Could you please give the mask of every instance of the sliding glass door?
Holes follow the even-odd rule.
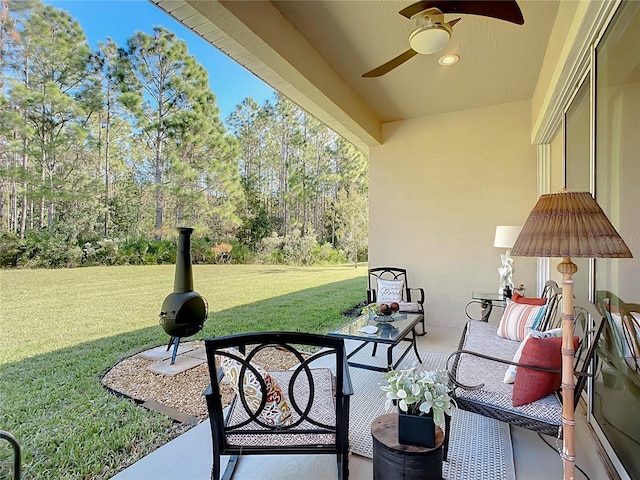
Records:
[[[640,1],[623,2],[596,48],[595,80],[595,191],[597,200],[632,251],[634,259],[597,259],[595,267],[595,290],[612,292],[624,302],[640,304]],[[612,459],[632,478],[640,478],[640,352],[638,348],[640,337],[640,314],[636,317],[614,314],[612,323],[607,324],[600,346],[600,359],[598,373],[593,385],[592,408],[593,418],[606,446],[613,452]]]

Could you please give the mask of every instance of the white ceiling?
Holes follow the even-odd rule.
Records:
[[[532,98],[558,5],[556,0],[518,0],[525,22],[522,26],[490,18],[472,15],[445,15],[445,21],[462,18],[453,28],[452,39],[444,50],[433,55],[418,55],[380,78],[360,78],[363,73],[384,63],[408,49],[408,36],[416,23],[398,14],[399,10],[414,2],[402,0],[311,0],[283,1],[151,0],[213,44],[339,132],[360,144],[373,145],[380,142],[380,127],[382,123],[442,113],[528,100]],[[456,65],[445,67],[438,65],[439,56],[453,52],[461,57]]]

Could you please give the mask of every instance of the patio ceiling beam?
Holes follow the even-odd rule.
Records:
[[[296,103],[367,153],[369,147],[381,144],[381,120],[347,85],[321,56],[269,1],[152,0],[155,4],[200,35],[210,43]]]

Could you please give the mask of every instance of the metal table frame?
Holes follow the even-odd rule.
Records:
[[[487,322],[491,314],[494,303],[492,302],[497,302],[495,306],[504,306],[506,299],[502,294],[494,293],[472,292],[472,301],[468,303],[465,308],[465,312],[468,318],[474,320],[478,320],[470,315],[468,311],[469,306],[473,304],[480,303],[481,309],[481,316],[480,320]]]

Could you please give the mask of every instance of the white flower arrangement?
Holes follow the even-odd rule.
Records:
[[[385,409],[389,410],[395,401],[401,411],[414,415],[426,415],[431,411],[435,423],[441,426],[445,423],[445,414],[451,415],[453,409],[456,405],[454,400],[449,395],[450,389],[447,382],[447,374],[446,370],[429,371],[419,370],[415,365],[413,367],[397,371],[393,370],[386,374],[387,385],[382,385],[381,389],[386,393]]]

